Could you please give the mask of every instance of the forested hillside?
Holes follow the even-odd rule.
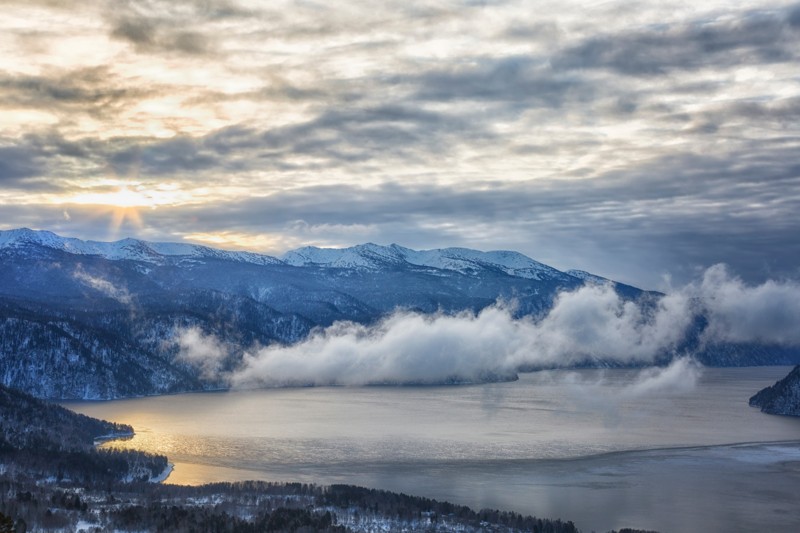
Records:
[[[788,375],[771,386],[764,388],[749,399],[749,404],[754,407],[759,407],[764,413],[779,415],[800,416],[800,366],[796,366]]]
[[[129,426],[98,420],[43,401],[11,388],[0,386],[0,461],[6,474],[15,478],[63,481],[87,484],[97,484],[128,480],[147,480],[160,476],[168,467],[166,457],[132,451],[112,450],[98,450],[95,446],[95,439],[130,436],[134,430]]]

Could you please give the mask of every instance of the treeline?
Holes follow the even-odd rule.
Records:
[[[240,533],[282,531],[364,532],[368,531],[487,532],[509,533],[516,532],[558,533],[578,531],[573,523],[521,515],[517,513],[492,510],[474,511],[466,507],[424,498],[346,485],[318,486],[311,484],[250,482],[213,484],[191,487],[137,483],[100,487],[63,487],[22,480],[11,481],[0,476],[0,512],[10,519],[17,531],[72,531],[80,520],[89,532],[132,531],[218,533]],[[654,533],[623,528],[619,533]]]
[[[380,490],[344,485],[332,485],[323,492],[321,499],[328,505],[343,508],[356,508],[380,515],[392,517],[403,522],[420,522],[426,520],[432,524],[447,520],[479,528],[485,525],[502,526],[510,530],[527,531],[535,533],[574,533],[578,530],[571,521],[543,519],[511,512],[485,509],[477,512],[468,507],[426,498],[417,497]]]
[[[225,505],[233,502],[265,510],[273,510],[281,507],[306,509],[310,507],[333,510],[342,519],[345,515],[390,520],[397,523],[419,524],[428,523],[433,530],[439,525],[454,524],[473,527],[479,530],[488,526],[538,533],[573,533],[578,531],[573,522],[538,518],[511,512],[485,509],[477,512],[468,507],[405,494],[341,484],[326,486],[302,483],[273,483],[253,481],[209,484],[197,487],[161,485],[150,489],[151,496],[165,502],[211,500],[217,499],[219,508],[231,512],[233,508]]]
[[[524,516],[515,513],[487,510],[476,512],[466,507],[424,498],[346,485],[324,487],[311,484],[246,482],[242,483],[221,483],[195,487],[187,487],[138,483],[98,487],[44,485],[32,479],[11,481],[0,477],[0,512],[29,530],[44,531],[68,530],[80,521],[92,524],[95,531],[155,531],[211,533],[278,531],[327,531],[332,532],[384,530],[388,531],[475,532],[484,531],[554,533],[578,531],[572,523]]]
[[[36,398],[18,390],[0,385],[0,431],[9,445],[19,448],[57,444],[64,449],[85,449],[92,446],[95,438],[99,436],[115,434],[133,434],[133,428],[128,425],[114,423],[96,419],[74,412],[62,407]]]
[[[133,435],[131,426],[98,420],[40,400],[22,392],[0,385],[0,461],[9,475],[56,481],[68,481],[90,484],[106,483],[124,480],[146,480],[161,474],[168,466],[167,457],[127,450],[99,450],[93,445],[96,437],[115,435]]]

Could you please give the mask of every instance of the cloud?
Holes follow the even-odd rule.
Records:
[[[272,157],[277,156],[287,162],[292,162],[286,155],[311,157],[315,160],[324,159],[334,164],[349,162],[369,161],[377,158],[402,160],[406,164],[415,160],[426,160],[432,154],[442,155],[449,152],[454,143],[464,142],[465,138],[490,140],[490,133],[474,124],[467,130],[468,123],[462,118],[439,112],[425,110],[416,106],[387,104],[378,106],[349,106],[343,109],[328,110],[305,122],[264,132],[259,143],[263,156]]]
[[[694,288],[706,311],[709,323],[704,333],[704,337],[707,342],[761,342],[791,345],[800,345],[800,284],[795,281],[779,281],[769,280],[757,286],[748,286],[741,279],[730,274],[725,265],[716,265],[706,271],[699,286]]]
[[[367,326],[351,323],[339,323],[314,332],[305,340],[291,346],[271,346],[245,354],[241,367],[228,378],[234,386],[275,385],[350,385],[416,383],[420,384],[474,382],[509,378],[521,367],[560,367],[599,361],[627,364],[651,364],[666,351],[675,349],[691,319],[676,299],[669,298],[646,312],[632,302],[624,302],[609,285],[586,287],[559,295],[552,309],[544,318],[537,320],[531,317],[515,318],[512,308],[504,303],[489,307],[476,314],[464,312],[455,315],[439,314],[429,315],[399,311],[375,325]]]
[[[531,353],[523,357],[519,364],[532,366],[553,365],[570,365],[587,361],[608,361],[626,364],[637,363],[651,363],[666,351],[676,349],[691,324],[692,316],[690,301],[680,294],[666,296],[654,303],[652,308],[642,304],[621,299],[610,285],[590,285],[573,292],[563,292],[557,297],[551,310],[535,327],[528,339]]]
[[[70,140],[48,133],[7,140],[0,171],[5,187],[33,191],[49,189],[60,193],[72,181],[105,174],[111,166],[119,176],[140,175],[145,180],[175,179],[187,190],[212,186],[205,177],[222,173],[238,176],[228,183],[253,191],[247,198],[213,194],[214,201],[142,213],[151,238],[174,241],[183,235],[219,232],[221,228],[243,234],[282,234],[282,242],[302,244],[304,238],[320,245],[353,245],[364,241],[363,233],[348,234],[343,227],[369,228],[369,240],[418,248],[461,246],[483,249],[514,249],[561,269],[578,268],[647,288],[657,288],[664,272],[683,283],[711,264],[727,262],[748,282],[797,274],[800,222],[794,215],[800,208],[800,176],[794,143],[754,143],[747,152],[716,154],[672,153],[581,180],[551,179],[499,182],[488,179],[454,184],[425,181],[423,176],[382,180],[371,186],[348,183],[318,183],[300,167],[289,174],[291,185],[252,181],[246,169],[254,165],[258,153],[269,154],[265,169],[291,165],[294,137],[284,130],[271,147],[258,147],[263,131],[227,128],[205,138],[180,137],[151,143],[112,139],[106,141]],[[104,238],[95,221],[97,215],[70,206],[71,226],[63,226],[62,207],[32,204],[29,196],[25,202],[0,205],[5,220],[28,220],[24,224],[91,238]],[[338,138],[330,125],[331,150],[348,152],[347,141]],[[316,229],[313,234],[292,222],[300,219]],[[324,133],[307,131],[311,139],[322,139]],[[254,248],[278,255],[286,250]]]
[[[799,9],[760,0],[741,5],[719,2],[675,5],[669,2],[643,2],[634,10],[615,2],[589,6],[568,2],[538,12],[518,3],[384,3],[366,10],[359,3],[259,5],[210,0],[177,3],[160,0],[105,2],[69,11],[67,3],[41,0],[34,3],[10,2],[0,28],[8,38],[0,87],[0,177],[3,218],[95,239],[107,236],[93,213],[68,206],[72,219],[66,227],[56,195],[92,192],[100,179],[135,179],[150,187],[162,181],[203,192],[203,201],[142,214],[143,226],[125,229],[140,237],[174,240],[196,233],[285,234],[284,243],[358,244],[342,227],[370,227],[370,240],[419,247],[513,248],[560,268],[579,268],[641,286],[654,287],[666,271],[683,281],[715,262],[729,262],[747,282],[797,273],[800,185],[796,155],[800,149],[796,68],[800,48]],[[291,228],[294,220],[304,220],[318,232]]]
[[[308,339],[295,345],[270,347],[245,355],[242,367],[231,376],[231,382],[236,386],[267,385],[343,385],[462,382],[474,382],[493,377],[507,378],[513,375],[512,359],[514,348],[513,343],[518,337],[515,331],[519,325],[511,319],[509,311],[495,306],[477,315],[466,313],[454,316],[436,315],[431,317],[420,314],[399,312],[372,327],[351,323],[339,323],[312,333]]]
[[[128,175],[135,172],[139,172],[148,175],[171,175],[215,168],[224,168],[227,164],[213,153],[203,149],[202,145],[187,137],[181,136],[164,141],[159,141],[148,143],[139,143],[116,150],[108,154],[108,160],[118,175]]]
[[[198,327],[176,329],[175,334],[179,351],[177,358],[191,364],[200,369],[202,378],[215,379],[219,374],[223,364],[230,354],[228,348],[214,336],[204,334]]]
[[[0,183],[7,185],[11,183],[17,183],[28,178],[37,177],[41,175],[44,167],[38,154],[29,147],[23,146],[10,146],[8,147],[0,147]]]
[[[168,139],[114,139],[94,145],[95,150],[121,175],[129,174],[134,167],[143,174],[163,176],[189,175],[190,180],[198,180],[198,171],[212,172],[223,171],[242,173],[257,170],[285,171],[333,169],[378,160],[396,160],[408,164],[413,161],[421,162],[448,153],[464,141],[468,124],[461,118],[402,105],[385,105],[376,107],[352,107],[325,111],[306,121],[264,130],[249,128],[242,125],[223,128],[201,137],[177,135]],[[492,134],[472,125],[468,136],[473,139],[491,140]]]
[[[473,61],[443,70],[432,70],[406,81],[418,86],[417,97],[424,100],[452,101],[456,99],[511,103],[513,108],[530,107],[561,108],[566,102],[582,100],[592,100],[594,93],[592,85],[573,77],[565,77],[552,70],[542,58],[527,56],[486,58],[477,58]]]
[[[699,270],[720,262],[730,263],[747,280],[754,282],[773,276],[789,276],[797,273],[800,244],[794,237],[800,229],[800,222],[792,215],[800,209],[800,178],[789,148],[775,147],[744,155],[671,155],[640,163],[637,168],[614,171],[592,180],[540,180],[516,183],[483,182],[447,184],[385,182],[377,186],[333,185],[306,185],[234,201],[221,201],[212,206],[192,206],[190,220],[177,211],[153,214],[154,218],[171,217],[160,224],[180,231],[184,225],[196,232],[200,224],[205,232],[235,221],[239,231],[280,233],[299,241],[309,236],[289,222],[299,219],[328,233],[316,232],[314,242],[332,245],[357,244],[364,239],[336,230],[344,226],[370,227],[370,240],[385,243],[396,242],[413,248],[463,246],[484,249],[516,249],[536,259],[563,269],[575,267],[651,289],[659,286],[661,275],[670,271],[678,282],[687,282]],[[575,243],[566,251],[564,241]]]
[[[203,33],[178,29],[170,25],[168,21],[159,20],[151,18],[127,16],[120,19],[116,22],[111,34],[113,38],[124,40],[133,44],[138,53],[167,52],[174,52],[200,56],[208,54],[211,49],[210,44],[211,38]]]
[[[30,134],[19,137],[0,137],[0,181],[5,187],[33,191],[42,191],[63,192],[69,187],[59,179],[67,176],[77,178],[95,175],[102,170],[102,148],[100,144],[90,142],[70,141],[51,131],[41,131],[34,134]]]
[[[649,368],[640,371],[636,379],[622,390],[622,396],[629,398],[648,396],[654,393],[679,393],[688,391],[694,388],[702,372],[702,368],[689,357],[682,357],[674,360],[666,367]]]
[[[633,384],[620,394],[627,399],[656,392],[684,390],[694,384],[700,372],[684,346],[700,315],[709,322],[703,334],[705,343],[760,342],[800,346],[796,325],[800,312],[800,284],[771,282],[751,287],[728,275],[722,265],[707,270],[702,281],[662,297],[631,301],[623,300],[610,285],[590,285],[558,295],[551,310],[545,316],[515,318],[513,307],[501,302],[476,313],[466,311],[453,315],[441,313],[430,315],[400,310],[371,326],[342,321],[312,332],[306,339],[292,345],[277,345],[247,350],[238,366],[223,376],[233,387],[319,385],[413,384],[461,383],[513,378],[519,369],[572,367],[585,364],[649,366],[671,358],[669,367],[642,370]],[[185,357],[208,371],[217,367],[226,353],[217,340],[194,331],[185,340],[191,355]]]
[[[74,278],[95,290],[125,305],[131,305],[133,300],[126,287],[119,287],[107,280],[100,277],[94,276],[88,273],[79,267],[73,274]]]
[[[116,107],[126,103],[135,103],[140,99],[153,93],[153,89],[147,90],[138,87],[134,88],[128,86],[106,66],[99,66],[65,71],[60,69],[45,75],[4,75],[0,80],[0,90],[4,96],[3,107],[22,106],[75,106],[99,114],[103,108]]]
[[[548,375],[550,382],[558,384],[565,392],[568,398],[583,410],[597,413],[608,427],[622,426],[628,418],[644,415],[638,406],[642,400],[649,397],[673,397],[687,393],[694,389],[704,369],[689,357],[680,357],[675,359],[666,366],[645,368],[627,375],[624,380],[619,380],[619,375],[615,375],[613,380],[604,374],[562,373]],[[623,415],[625,405],[637,405],[637,411]]]
[[[793,24],[793,12],[753,11],[734,14],[725,13],[712,20],[699,20],[681,24],[662,24],[649,31],[589,38],[585,42],[565,50],[554,60],[554,67],[562,69],[610,69],[621,74],[642,76],[663,75],[673,70],[688,70],[790,61],[797,58],[800,38]]]
[[[105,15],[111,26],[109,36],[113,39],[132,44],[138,54],[176,54],[190,56],[209,56],[216,53],[216,24],[225,23],[229,31],[231,22],[253,16],[255,12],[225,1],[207,0],[176,5],[172,2],[154,1],[142,2],[134,0],[128,2],[114,3]]]

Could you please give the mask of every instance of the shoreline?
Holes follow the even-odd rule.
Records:
[[[103,445],[118,440],[131,440],[136,434],[134,430],[130,432],[121,432],[98,436],[93,439],[93,444],[96,449]],[[164,483],[169,477],[175,468],[175,464],[169,461],[169,457],[167,457],[168,462],[167,465],[161,473],[156,476],[151,476],[147,481],[150,483]]]
[[[634,371],[646,368],[658,368],[658,365],[633,365],[619,367],[585,366],[549,367],[533,369],[517,369],[515,377],[481,380],[468,380],[451,382],[447,381],[427,383],[414,382],[402,383],[369,383],[353,385],[332,383],[324,384],[287,384],[267,386],[239,387],[213,387],[194,390],[187,390],[105,398],[75,398],[45,399],[60,405],[85,403],[89,404],[186,395],[199,394],[241,393],[256,391],[276,391],[297,389],[352,388],[424,388],[451,387],[455,388],[470,387],[478,387],[495,384],[513,383],[520,380],[520,375],[530,375],[547,372],[602,371],[613,370],[625,370]],[[728,369],[765,368],[784,368],[791,369],[796,365],[780,363],[781,364],[736,366],[708,367],[703,368]]]
[[[165,468],[158,476],[152,477],[147,481],[150,483],[163,483],[167,480],[174,470],[175,464],[169,461]]]
[[[125,432],[113,433],[105,435],[94,437],[93,442],[94,446],[96,447],[104,443],[116,440],[129,440],[135,436],[135,430],[130,432]]]

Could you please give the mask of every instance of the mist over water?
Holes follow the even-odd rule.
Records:
[[[600,362],[625,365],[649,365],[663,357],[691,358],[693,354],[682,348],[698,317],[703,316],[707,324],[701,336],[699,350],[709,343],[740,342],[764,342],[789,345],[800,345],[800,284],[792,281],[772,281],[750,287],[729,272],[723,264],[708,269],[699,281],[661,296],[644,297],[641,301],[626,301],[617,294],[612,285],[589,285],[557,295],[551,309],[543,316],[515,317],[513,302],[500,302],[479,312],[425,314],[400,310],[371,326],[344,321],[313,331],[308,338],[294,344],[244,348],[244,355],[231,371],[220,371],[234,349],[194,328],[177,331],[178,355],[199,368],[204,377],[220,379],[237,388],[296,385],[432,384],[480,382],[513,379],[519,368],[569,367],[582,363]],[[641,376],[648,381],[630,389],[644,394],[648,387],[674,386],[683,390],[694,382],[698,368],[683,360],[661,376]]]

